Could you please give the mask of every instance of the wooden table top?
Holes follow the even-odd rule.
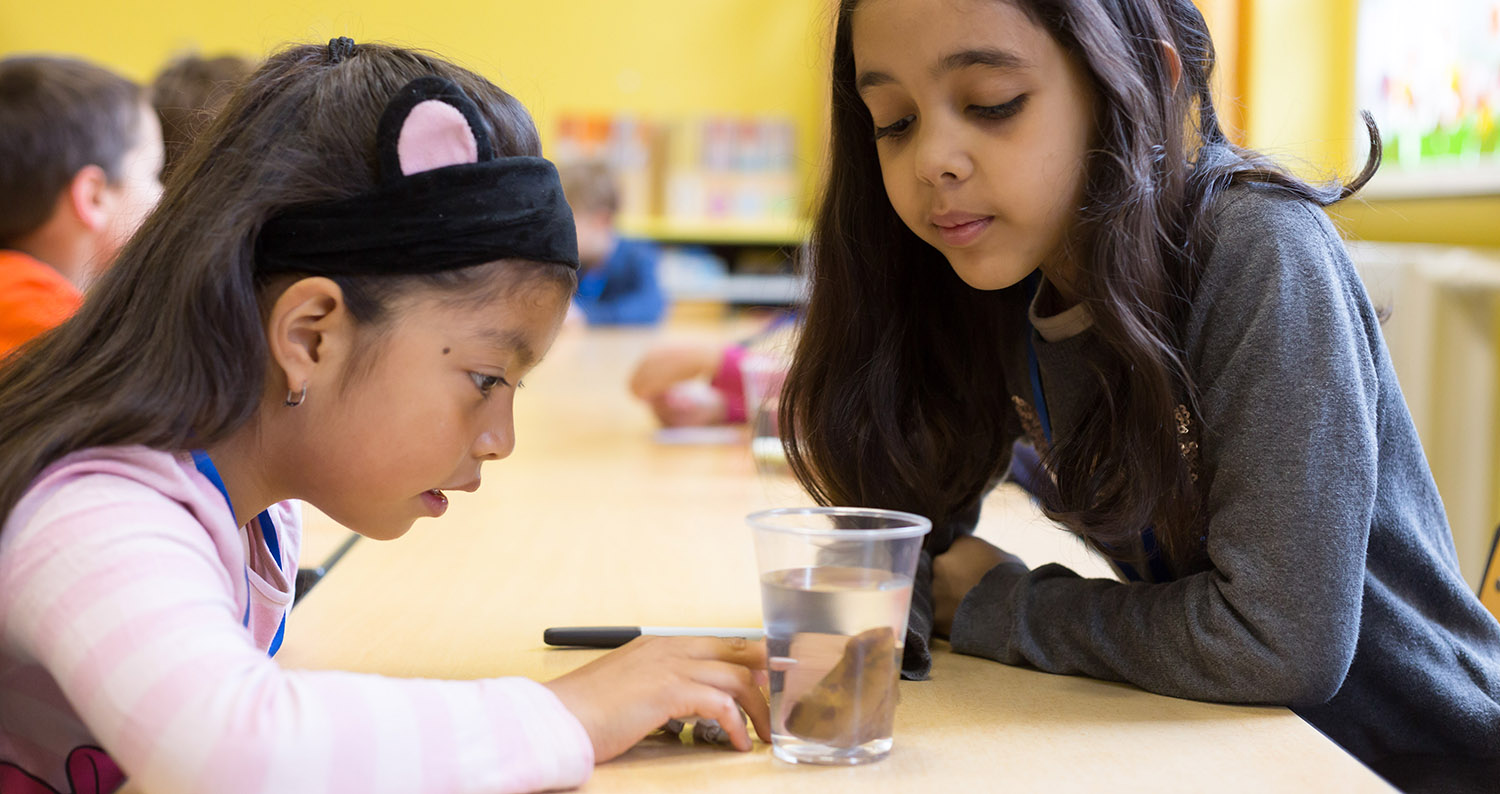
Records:
[[[568,331],[517,395],[517,448],[512,458],[486,466],[479,494],[452,494],[448,516],[419,522],[405,538],[387,543],[361,540],[294,611],[279,658],[283,666],[442,678],[471,678],[518,675],[548,680],[593,659],[599,651],[551,649],[541,643],[544,627],[575,625],[760,626],[759,589],[746,513],[766,507],[809,503],[789,478],[758,476],[746,444],[668,445],[653,441],[653,418],[626,391],[627,374],[647,344],[673,331]],[[886,760],[859,768],[813,768],[776,762],[763,743],[747,754],[667,737],[651,737],[620,758],[599,766],[584,791],[739,791],[818,792],[1036,790],[1093,791],[1390,791],[1381,780],[1287,709],[1210,704],[1158,696],[1127,685],[1053,675],[951,653],[939,642],[930,682],[901,682],[893,751]],[[987,503],[979,534],[1035,564],[1056,560],[1088,575],[1109,576],[1108,567],[1038,515],[1020,491],[1002,487]],[[315,562],[347,532],[309,509],[306,563]],[[726,339],[732,331],[713,327],[698,332]]]

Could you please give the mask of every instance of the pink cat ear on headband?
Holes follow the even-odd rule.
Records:
[[[513,152],[497,157],[491,127],[477,105],[455,82],[434,76],[419,77],[393,94],[375,129],[376,180],[367,190],[333,200],[288,206],[265,221],[256,239],[255,266],[257,274],[292,273],[303,275],[409,275],[453,270],[510,258],[578,267],[577,234],[555,166],[544,158]]]
[[[407,116],[398,137],[397,150],[401,173],[407,175],[446,166],[478,162],[478,148],[474,134],[462,113],[452,105],[439,100],[425,100],[413,107]]]
[[[493,159],[493,153],[478,108],[470,98],[452,82],[436,77],[420,78],[406,86],[388,107],[381,120],[378,135],[382,181],[456,165],[472,164]]]

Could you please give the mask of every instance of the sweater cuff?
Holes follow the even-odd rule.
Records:
[[[1009,605],[1014,603],[1014,594],[1030,571],[1023,562],[1003,562],[986,573],[979,583],[970,590],[961,601],[955,613],[950,632],[950,645],[955,652],[1001,660],[1001,652],[1009,642],[1012,611]]]
[[[517,765],[526,771],[525,779],[512,781],[514,789],[507,785],[505,790],[536,791],[575,788],[585,783],[591,776],[595,764],[592,741],[581,723],[545,685],[531,679],[517,678],[492,679],[486,683],[497,689],[505,702],[502,707],[524,720],[525,728],[521,734],[508,737],[522,740],[525,750],[514,755],[530,761]]]

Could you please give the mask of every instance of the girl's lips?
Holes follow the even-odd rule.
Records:
[[[993,221],[993,216],[986,216],[958,222],[935,222],[934,226],[945,243],[950,246],[963,247],[973,242],[989,228]]]
[[[445,512],[448,505],[448,501],[445,495],[439,489],[432,489],[422,492],[420,497],[428,513],[431,517],[441,517]]]

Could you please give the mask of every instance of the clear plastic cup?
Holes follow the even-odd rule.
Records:
[[[923,538],[931,529],[930,520],[910,513],[864,508],[776,508],[747,516],[754,533],[770,664],[770,695],[773,755],[790,763],[853,765],[880,760],[890,752],[900,669],[913,579]]]

